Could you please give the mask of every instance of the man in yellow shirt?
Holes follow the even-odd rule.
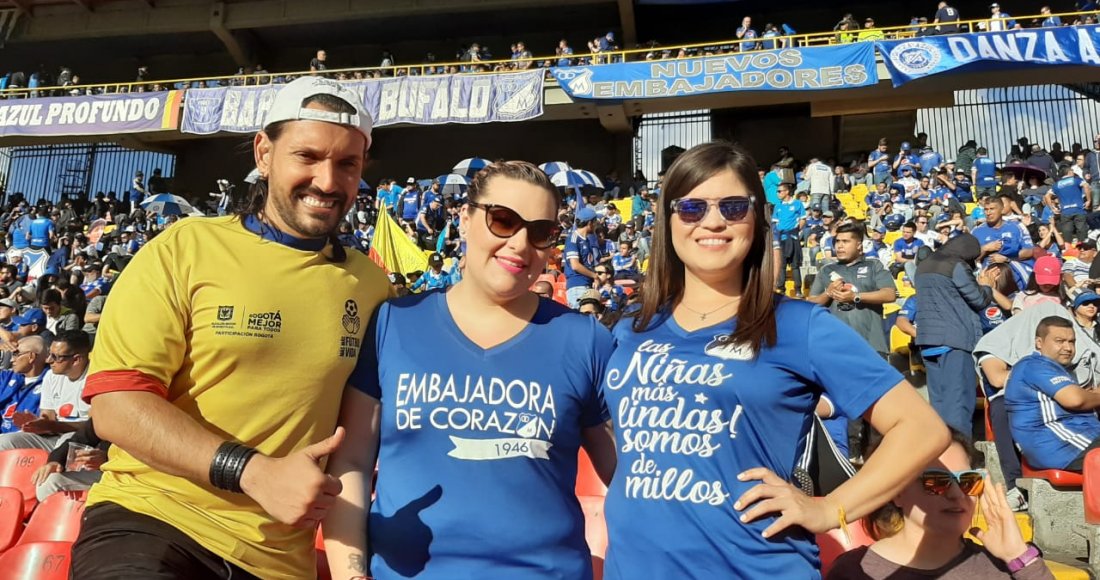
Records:
[[[343,392],[358,355],[371,312],[391,293],[385,274],[361,252],[344,252],[334,235],[355,200],[373,125],[358,96],[332,80],[305,76],[280,90],[254,143],[254,158],[261,176],[238,216],[186,219],[167,229],[138,253],[113,288],[101,320],[85,391],[99,436],[114,443],[101,482],[92,489],[81,532],[73,550],[73,579],[203,578],[313,578],[316,572],[314,541],[315,528],[342,489],[339,480],[325,474],[319,463],[342,443],[343,430],[336,427]]]

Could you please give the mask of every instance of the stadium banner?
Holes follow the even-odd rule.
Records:
[[[795,48],[696,58],[551,68],[551,72],[565,92],[573,99],[613,100],[676,97],[739,91],[798,91],[855,88],[878,83],[874,49],[871,42],[836,46]]]
[[[162,92],[14,99],[0,101],[0,136],[66,136],[105,135],[170,130],[178,128],[181,94],[178,90]]]
[[[876,42],[876,47],[882,55],[895,87],[920,78],[953,71],[971,72],[988,70],[1025,69],[1056,65],[1100,66],[1100,25],[1085,26],[1061,27],[925,37],[913,39]]]
[[[528,120],[543,115],[543,74],[540,70],[527,72],[484,75],[441,75],[415,76],[349,81],[338,81],[360,95],[376,127],[402,123],[427,125],[453,123],[474,124]],[[237,133],[252,133],[261,129],[265,118],[281,85],[189,89],[186,95],[181,131],[185,133],[212,134],[221,131]]]

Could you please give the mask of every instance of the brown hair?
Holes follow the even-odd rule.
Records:
[[[754,198],[752,243],[742,269],[742,294],[737,314],[737,325],[730,338],[733,343],[746,345],[755,353],[766,346],[774,346],[776,341],[775,301],[771,244],[771,228],[765,212],[765,194],[756,170],[756,162],[743,148],[725,141],[716,141],[694,147],[678,157],[666,173],[657,205],[651,255],[646,276],[642,286],[642,307],[633,324],[635,332],[644,332],[658,313],[669,309],[682,299],[685,281],[684,264],[672,247],[670,224],[670,203],[684,196],[712,177],[724,171],[732,171],[746,188],[746,193]]]
[[[868,535],[876,541],[896,535],[904,527],[904,517],[899,506],[891,501],[861,519],[861,524]],[[976,449],[970,438],[950,426],[951,444],[960,445],[966,453],[972,469],[980,469],[984,467],[984,454]],[[874,453],[883,438],[877,434],[868,444],[864,456],[869,457]]]
[[[534,185],[548,191],[558,206],[561,202],[561,196],[557,189],[546,174],[536,166],[526,161],[507,161],[499,160],[490,164],[476,173],[469,187],[468,194],[468,199],[477,203],[492,178],[499,177],[510,178]]]
[[[242,200],[236,201],[236,208],[235,213],[243,224],[245,216],[257,216],[263,210],[266,205],[268,194],[268,183],[266,177],[258,177],[248,190],[247,197]],[[338,97],[326,94],[320,94],[304,99],[301,107],[316,103],[331,112],[353,114],[357,111],[354,106]],[[339,263],[346,261],[346,253],[335,232],[329,235],[329,243],[332,247],[333,257],[329,261]],[[272,142],[278,141],[288,121],[280,121],[266,127],[262,130]]]

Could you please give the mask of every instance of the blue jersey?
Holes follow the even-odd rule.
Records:
[[[637,270],[635,257],[631,255],[624,256],[620,254],[615,254],[612,258],[612,263],[615,273],[636,273]]]
[[[28,229],[30,245],[36,247],[48,247],[51,235],[55,230],[53,222],[48,218],[40,217],[31,221]]]
[[[976,178],[975,185],[978,187],[996,187],[996,166],[994,161],[988,157],[977,157],[974,162],[973,167],[976,171]]]
[[[917,312],[917,304],[916,295],[908,297],[898,312],[898,316],[903,316],[911,322],[915,327]]]
[[[0,409],[2,409],[2,422],[0,422],[0,434],[21,431],[12,421],[15,412],[24,412],[38,415],[41,395],[41,384],[46,372],[42,373],[39,377],[28,380],[23,375],[11,370],[0,371]]]
[[[987,334],[1005,322],[1011,316],[1011,312],[1006,312],[1000,308],[996,301],[991,301],[989,305],[979,312],[983,334]]]
[[[1052,192],[1057,196],[1062,215],[1082,215],[1086,213],[1083,186],[1084,180],[1074,175],[1070,175],[1062,178],[1055,182],[1052,188]]]
[[[1054,398],[1057,392],[1066,387],[1078,384],[1073,375],[1055,361],[1036,352],[1022,359],[1013,367],[1006,385],[1004,398],[1013,438],[1033,468],[1042,469],[1063,469],[1100,436],[1100,421],[1094,411],[1073,412],[1062,407]]]
[[[597,237],[592,234],[585,236],[574,230],[569,235],[564,246],[563,257],[563,265],[566,278],[566,288],[591,286],[593,279],[574,270],[570,260],[575,257],[580,261],[581,265],[591,270],[595,268],[599,261],[600,256]]]
[[[780,232],[788,232],[798,230],[800,220],[804,219],[806,215],[805,207],[801,202],[795,199],[789,199],[789,200],[778,204],[773,207],[772,220],[776,225],[776,230]]]
[[[450,273],[440,270],[438,273],[431,269],[427,269],[410,288],[410,290],[417,291],[422,288],[427,291],[442,289],[454,285]]]
[[[811,534],[795,531],[764,540],[760,533],[777,519],[775,515],[742,524],[732,502],[759,482],[738,480],[736,475],[752,467],[766,467],[788,482],[803,455],[818,397],[826,393],[844,417],[859,417],[903,378],[853,330],[823,308],[804,301],[780,300],[776,312],[778,343],[753,357],[747,348],[727,340],[733,324],[727,321],[689,333],[668,316],[659,316],[647,332],[635,333],[626,319],[615,328],[616,345],[602,387],[615,428],[619,462],[605,504],[609,543],[604,576],[605,580],[735,578],[818,578],[818,551]]]
[[[890,163],[875,163],[880,159],[885,158],[889,158],[889,154],[875,149],[869,155],[869,163],[873,168],[873,172],[876,177],[882,177],[888,175],[891,171],[891,167]]]
[[[400,199],[402,206],[402,219],[409,221],[415,220],[420,209],[420,192],[414,188],[410,188],[403,193]]]
[[[381,402],[379,473],[369,521],[372,576],[378,580],[398,580],[412,577],[514,579],[591,578],[591,557],[584,537],[584,519],[574,491],[582,429],[602,425],[608,418],[599,396],[598,384],[612,347],[610,334],[594,320],[548,300],[541,300],[532,320],[518,335],[486,351],[462,334],[448,310],[446,292],[432,292],[383,303],[372,322],[349,384]]]
[[[1002,248],[998,253],[1012,259],[1017,259],[1021,250],[1035,247],[1030,235],[1022,225],[1016,222],[1002,221],[998,228],[994,228],[988,225],[982,225],[973,229],[971,234],[976,237],[982,246],[997,240],[1002,240]],[[988,263],[988,256],[984,262]]]
[[[26,249],[29,245],[29,230],[32,220],[29,215],[22,215],[15,223],[11,233],[12,239],[11,249]]]
[[[909,259],[914,259],[919,248],[925,245],[921,239],[914,238],[908,241],[908,242],[902,238],[900,238],[895,241],[893,248],[895,253],[900,253],[902,257]]]
[[[416,229],[420,232],[427,233],[428,230],[419,218],[422,215],[426,219],[422,220],[433,227],[437,235],[441,228],[446,226],[441,224],[446,221],[446,211],[441,204],[436,210],[432,208],[428,202],[418,211],[416,225]]]
[[[939,153],[934,151],[922,153],[919,157],[919,164],[922,175],[931,176],[944,162],[943,156]]]
[[[902,175],[903,168],[909,167],[914,174],[920,172],[920,159],[918,155],[910,153],[906,154],[898,154],[894,159],[895,163],[899,160],[908,160],[909,164],[905,165],[904,161],[898,165],[896,172],[896,177],[900,178]]]

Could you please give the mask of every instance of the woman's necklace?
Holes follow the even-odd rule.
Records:
[[[739,299],[735,299],[714,309],[706,312],[701,312],[692,308],[681,302],[681,306],[693,313],[698,315],[701,321],[706,320],[708,316],[737,302]]]

